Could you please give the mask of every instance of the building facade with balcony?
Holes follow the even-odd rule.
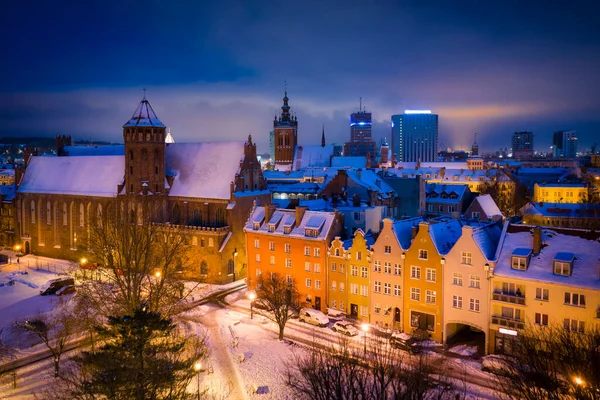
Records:
[[[512,353],[512,343],[525,327],[532,326],[542,328],[549,325],[557,325],[574,332],[584,332],[593,325],[600,326],[600,261],[598,257],[600,253],[600,235],[596,232],[589,232],[567,229],[555,230],[524,225],[510,225],[504,238],[498,261],[493,271],[492,294],[490,317],[490,332],[489,351],[496,353]]]

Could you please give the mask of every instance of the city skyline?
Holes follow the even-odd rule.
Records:
[[[407,109],[430,109],[439,115],[439,146],[469,149],[476,131],[482,153],[509,146],[514,131],[534,131],[536,150],[550,151],[554,131],[576,130],[580,149],[590,148],[600,127],[600,95],[590,89],[600,85],[596,70],[600,60],[598,26],[594,26],[589,8],[576,5],[565,8],[551,4],[541,10],[532,5],[504,4],[500,6],[465,3],[456,8],[440,3],[417,7],[383,2],[368,7],[361,3],[346,3],[345,7],[317,3],[290,10],[276,3],[265,2],[254,8],[241,3],[224,6],[179,5],[165,9],[156,4],[108,6],[82,3],[61,11],[40,3],[35,8],[12,7],[0,29],[7,40],[6,62],[0,68],[6,78],[0,90],[0,136],[69,134],[76,140],[121,141],[120,127],[131,117],[131,106],[140,100],[145,87],[154,109],[179,141],[244,140],[250,132],[262,152],[267,152],[272,119],[279,110],[286,80],[290,105],[297,116],[299,144],[319,144],[324,124],[327,143],[348,141],[349,115],[359,108],[359,96],[373,116],[373,139],[378,142],[383,136],[390,142],[390,117]],[[54,24],[59,12],[70,24]]]

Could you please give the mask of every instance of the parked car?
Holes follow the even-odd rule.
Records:
[[[355,336],[359,334],[358,330],[352,323],[345,321],[337,321],[339,322],[335,322],[331,329],[335,332],[337,332],[350,336]]]
[[[57,290],[55,294],[58,296],[64,295],[71,294],[76,292],[75,286],[73,285],[66,285]]]
[[[392,347],[408,351],[412,353],[419,353],[421,349],[420,340],[406,333],[396,333],[391,336],[389,342]]]
[[[307,308],[301,308],[299,315],[299,321],[318,326],[323,327],[327,326],[329,323],[329,318],[322,312],[318,310]]]
[[[56,294],[57,291],[63,287],[71,285],[74,286],[75,283],[73,277],[62,277],[56,279],[50,280],[40,288],[40,295]]]

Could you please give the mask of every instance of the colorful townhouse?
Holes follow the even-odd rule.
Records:
[[[336,212],[307,211],[305,207],[297,207],[293,210],[279,209],[272,205],[254,208],[244,228],[248,258],[248,288],[255,288],[257,277],[264,273],[279,273],[290,281],[295,281],[301,296],[301,305],[323,311],[327,309],[327,252],[331,241],[343,228],[343,224]]]
[[[481,224],[467,220],[462,220],[462,233],[450,251],[446,254],[443,269],[443,322],[444,332],[443,337],[446,342],[464,330],[476,331],[482,336],[481,345],[482,354],[487,354],[489,335],[490,295],[492,284],[490,278],[497,261],[499,245],[503,231],[502,222]]]
[[[346,304],[348,304],[347,291],[347,285],[348,281],[346,273],[347,269],[347,248],[351,244],[351,240],[342,241],[338,235],[331,243],[328,253],[328,265],[327,269],[328,291],[328,307],[341,312],[346,313]]]
[[[403,275],[405,271],[404,265],[406,252],[409,248],[414,234],[416,234],[418,225],[424,220],[419,217],[395,221],[387,218],[382,221],[383,227],[375,243],[371,246],[372,252],[371,284],[370,289],[371,317],[369,322],[383,329],[390,329],[396,331],[404,331],[403,317],[406,294],[404,287]]]
[[[574,332],[584,332],[592,326],[600,327],[600,234],[595,232],[567,229],[549,229],[524,225],[510,225],[503,240],[498,261],[493,271],[493,286],[491,306],[490,345],[490,352],[511,354],[513,348],[512,343],[521,334],[521,330],[530,325],[541,327],[552,325],[557,325]]]
[[[371,261],[372,252],[371,247],[374,242],[374,238],[370,233],[366,234],[360,229],[355,232],[355,235],[346,251],[347,263],[346,273],[347,277],[347,304],[346,312],[349,317],[364,322],[369,322],[369,314],[370,304],[369,297]]]

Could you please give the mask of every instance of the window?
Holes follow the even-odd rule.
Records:
[[[368,296],[368,286],[366,285],[361,285],[360,288],[360,294],[363,296]]]
[[[84,216],[85,214],[84,207],[83,203],[81,203],[79,209],[79,223],[80,227],[84,227]]]
[[[256,277],[260,277],[262,275],[262,271],[261,270],[257,268],[256,271]]]
[[[536,300],[548,301],[549,299],[549,289],[540,288],[536,288]]]
[[[523,257],[517,257],[513,256],[512,259],[512,268],[515,269],[522,270],[526,270],[527,266],[527,258]]]
[[[334,255],[337,257],[341,256],[340,255],[340,249],[338,248],[336,248],[334,252]]]
[[[254,248],[260,248],[260,243],[259,239],[255,239],[254,242]]]
[[[340,301],[339,309],[341,310],[345,310],[345,303],[342,301]]]
[[[470,252],[464,252],[464,250],[461,254],[461,262],[462,264],[471,265],[472,259],[472,253]]]
[[[358,293],[358,284],[352,283],[351,286],[351,293],[357,295]]]
[[[582,333],[584,332],[584,321],[579,321],[567,318],[565,318],[563,324],[565,330],[570,331]]]
[[[200,274],[203,275],[208,275],[208,267],[206,261],[202,261],[201,263],[200,270]]]
[[[275,265],[275,256],[271,255],[270,258],[270,265]]]
[[[354,212],[353,215],[354,220],[356,221],[360,221],[361,217],[361,213],[359,212]]]
[[[52,215],[51,204],[49,200],[46,205],[46,216],[47,224],[50,225],[52,221]]]
[[[453,285],[462,286],[462,273],[456,272],[454,272],[453,275]]]
[[[256,222],[254,222],[253,225],[253,230],[259,230],[260,226],[260,223]],[[131,191],[133,191],[133,186],[132,184]]]
[[[585,295],[567,292],[565,292],[565,298],[564,303],[568,305],[571,305],[585,307],[586,305]]]
[[[544,326],[548,326],[548,316],[547,314],[535,313],[535,324],[537,325]]]
[[[420,301],[420,289],[418,288],[411,288],[411,300]]]
[[[315,273],[319,273],[321,272],[320,263],[314,263],[314,271]]]
[[[63,225],[66,226],[68,223],[68,219],[67,204],[65,203],[63,203],[63,213],[62,217],[63,221]]]
[[[358,276],[358,267],[356,265],[352,265],[351,268],[351,276]]]
[[[389,262],[385,262],[384,265],[384,273],[389,274],[391,274],[391,268],[392,270],[391,263]]]
[[[379,281],[375,281],[374,284],[374,292],[377,293],[381,293],[381,282]]]
[[[255,256],[255,260],[258,264],[260,261],[260,254],[256,254]]]
[[[361,278],[367,278],[368,276],[368,267],[364,266],[361,266]]]
[[[361,259],[362,261],[362,252],[358,251],[357,253],[356,251],[356,260],[360,261]]]
[[[462,296],[453,295],[452,307],[455,308],[462,309],[462,303],[463,301]]]
[[[374,306],[374,313],[376,314],[380,314],[381,310],[381,307],[379,303],[376,303]]]
[[[342,282],[340,282],[339,286],[339,290],[340,292],[344,292],[345,288],[345,284]]]
[[[368,314],[368,307],[364,306],[361,306],[360,309],[360,314],[361,316],[365,316],[365,318]]]
[[[386,246],[388,245],[384,246],[384,253],[389,254],[391,254],[391,246]]]
[[[291,268],[292,266],[292,260],[290,259],[286,259],[285,262],[287,268]]]
[[[332,308],[336,308],[336,300],[332,300],[331,305]]]
[[[312,279],[310,278],[306,278],[306,286],[307,288],[311,288],[312,286]]]
[[[332,281],[331,284],[331,290],[335,291],[336,289],[337,291],[337,285],[336,281]]]
[[[436,302],[436,292],[431,290],[427,290],[426,293],[426,302],[430,304],[435,304]]]
[[[439,213],[443,213],[443,205],[439,205],[438,207],[438,211]]]
[[[320,257],[320,248],[314,248],[314,257]]]
[[[571,263],[567,262],[554,261],[554,274],[566,276],[570,276],[571,274]]]
[[[431,268],[427,268],[426,271],[426,281],[432,282],[436,282],[436,270]]]
[[[309,262],[305,262],[305,271],[310,272],[311,270],[311,263]]]
[[[339,268],[339,272],[343,274],[344,272],[345,274],[345,264],[341,263],[340,262]]]
[[[427,260],[428,258],[428,251],[426,250],[420,249],[419,252],[418,258],[422,260]]]
[[[394,287],[394,296],[398,297],[401,296],[401,290],[400,285],[395,284]]]
[[[480,300],[478,299],[471,298],[469,304],[469,310],[472,311],[479,312],[480,310]]]
[[[391,284],[389,283],[384,283],[384,294],[386,295],[390,295],[391,293]]]
[[[310,254],[310,247],[306,246],[304,248],[304,255],[306,256],[310,256],[311,252]]]
[[[206,242],[204,238],[201,238],[201,242],[199,243],[201,243],[201,247],[205,248],[204,247],[206,246]]]
[[[474,275],[470,275],[470,287],[479,289],[480,287],[481,279],[480,281],[480,276]]]
[[[421,274],[421,270],[420,267],[416,266],[411,266],[411,278],[414,279],[420,279]]]
[[[316,289],[320,290],[321,288],[321,280],[315,280],[315,289]]]
[[[293,285],[293,280],[292,275],[288,274],[286,274],[286,280],[287,284],[291,285],[292,283]]]
[[[374,272],[381,272],[381,262],[379,260],[375,260],[377,261],[374,261]]]
[[[449,205],[448,208],[448,212],[451,213],[456,211],[456,210],[455,206],[451,205]],[[452,199],[452,196],[451,197]]]
[[[271,251],[275,251],[275,242],[271,241],[269,243],[269,250]]]
[[[428,206],[428,212],[434,212],[434,205],[430,204]]]
[[[209,238],[208,241],[208,246],[210,247],[214,247],[214,240],[213,238]]]
[[[335,272],[337,268],[336,268],[337,266],[335,262],[332,262],[331,267],[331,271],[334,272]]]
[[[284,248],[285,253],[291,253],[291,248],[290,244],[286,244],[285,243]]]
[[[284,229],[284,234],[289,234],[291,231],[291,227],[289,226],[285,226]]]
[[[401,265],[399,264],[394,264],[394,275],[399,275],[397,276],[401,275]]]

